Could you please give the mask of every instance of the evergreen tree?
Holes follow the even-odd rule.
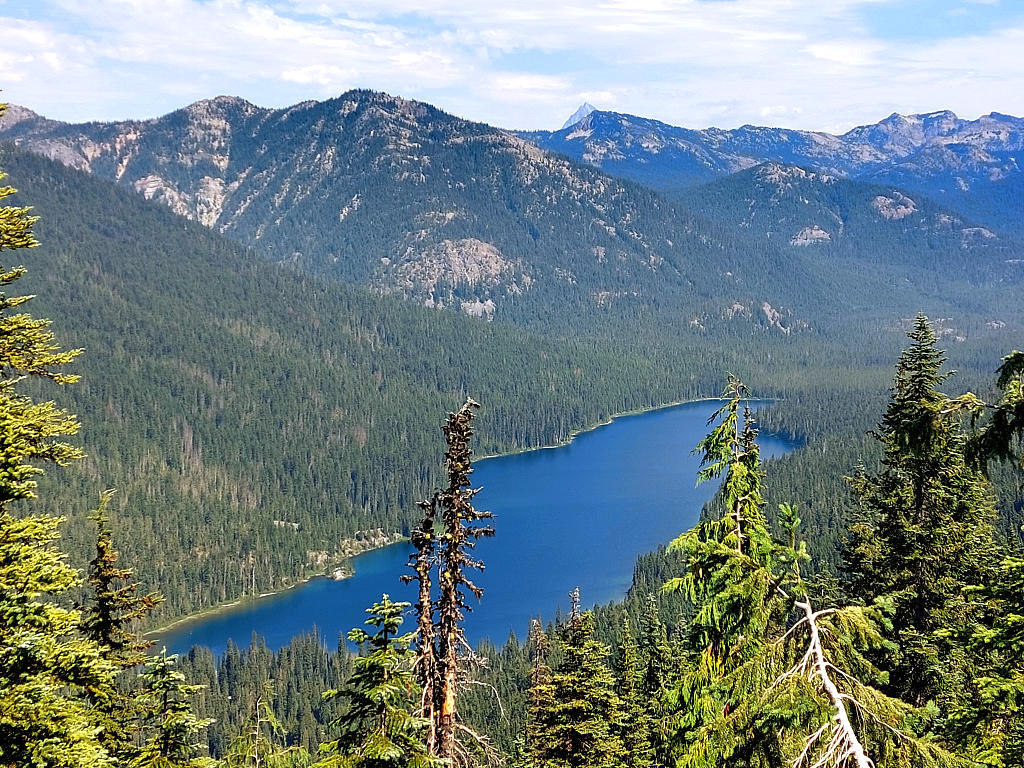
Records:
[[[1016,553],[1005,553],[997,569],[990,573],[987,583],[965,587],[965,593],[980,609],[979,621],[940,630],[939,634],[966,644],[971,664],[962,698],[956,701],[945,723],[946,729],[968,755],[980,763],[1001,768],[1024,764],[1024,560]],[[945,408],[952,411],[967,410],[975,422],[987,414],[988,418],[968,441],[967,455],[981,471],[986,472],[993,463],[1012,459],[1024,467],[1024,455],[1020,451],[1020,440],[1024,432],[1024,353],[1015,351],[1004,357],[998,372],[997,387],[1001,394],[999,401],[991,406],[970,392],[947,402]]]
[[[363,653],[355,662],[355,669],[344,690],[324,692],[327,700],[343,697],[349,700],[349,708],[331,725],[343,731],[337,739],[320,747],[329,756],[317,763],[317,768],[436,768],[444,764],[429,753],[423,737],[429,721],[411,713],[418,692],[411,668],[413,654],[409,649],[414,634],[397,635],[402,623],[402,612],[410,603],[395,603],[386,595],[367,612],[370,616],[365,623],[377,629],[373,635],[358,627],[348,634],[349,641],[359,644]]]
[[[113,670],[101,657],[98,645],[78,635],[80,615],[53,602],[79,583],[78,575],[54,547],[62,519],[46,516],[14,516],[14,503],[33,498],[41,462],[63,465],[82,456],[80,450],[60,440],[78,431],[77,419],[51,402],[37,402],[18,390],[27,376],[61,385],[74,382],[77,377],[60,372],[81,350],[61,351],[49,329],[50,322],[16,310],[33,297],[0,295],[0,766],[100,767],[111,762],[98,737],[101,728],[94,723],[83,694],[110,689]],[[0,251],[37,246],[31,229],[36,220],[28,208],[0,207]],[[24,274],[24,267],[0,268],[0,286],[7,287]],[[1,186],[0,201],[14,193],[11,187]]]
[[[643,691],[643,673],[638,646],[632,635],[629,620],[624,618],[614,668],[616,675],[616,692],[621,702],[622,716],[619,734],[625,754],[623,765],[628,768],[651,768],[654,763],[654,750],[652,740],[653,725],[648,700]]]
[[[530,626],[529,646],[532,657],[531,661],[529,695],[524,740],[524,751],[527,764],[531,766],[543,766],[553,737],[551,733],[551,714],[554,708],[555,694],[552,670],[548,663],[549,641],[538,620],[533,619]]]
[[[657,597],[650,594],[644,604],[640,619],[640,633],[638,645],[641,663],[641,676],[640,687],[643,697],[653,706],[662,703],[671,679],[672,654],[666,634],[666,628],[659,616]]]
[[[960,409],[967,408],[977,420],[986,410],[991,411],[991,416],[978,432],[970,439],[968,454],[982,470],[986,470],[990,462],[1003,459],[1013,459],[1024,469],[1024,453],[1020,452],[1020,440],[1024,433],[1024,353],[1016,350],[1004,357],[998,370],[997,387],[1000,392],[1000,401],[994,405],[989,405],[970,393],[950,402],[950,406]]]
[[[750,693],[742,683],[738,684],[735,673],[754,659],[777,629],[784,624],[792,603],[780,587],[793,580],[792,571],[780,570],[779,548],[772,540],[763,511],[762,477],[756,427],[748,410],[744,407],[741,425],[740,406],[747,396],[743,384],[731,376],[725,394],[727,402],[713,414],[708,424],[718,421],[706,438],[696,446],[702,457],[698,483],[724,476],[721,492],[724,510],[720,518],[702,520],[698,526],[673,541],[669,549],[684,554],[687,575],[668,581],[665,590],[682,590],[693,605],[693,616],[686,630],[684,668],[675,693],[677,710],[675,746],[684,764],[712,768],[717,763],[707,757],[708,733],[742,703]],[[766,729],[755,744],[758,750],[769,753],[777,749],[774,733]]]
[[[550,702],[548,710],[537,712],[536,727],[540,742],[529,745],[534,765],[538,768],[615,768],[624,764],[625,754],[620,736],[623,722],[621,703],[615,691],[615,678],[606,663],[609,648],[594,639],[593,614],[579,611],[579,595],[576,589],[571,617],[561,630],[560,645],[562,660],[551,677],[551,696],[541,695]]]
[[[965,695],[949,716],[946,728],[968,756],[982,764],[1002,768],[1024,765],[1024,558],[1008,556],[1002,562],[993,581],[982,587],[968,588],[984,605],[984,617],[968,627],[949,628],[947,632],[966,642],[973,662],[972,674],[965,687]]]
[[[283,747],[284,730],[273,708],[274,700],[273,685],[267,680],[255,699],[237,737],[232,742],[223,760],[224,768],[304,768],[312,763],[311,756],[303,749]]]
[[[92,600],[83,610],[82,633],[98,645],[104,658],[119,672],[126,672],[147,662],[146,650],[153,645],[137,633],[135,627],[162,599],[158,593],[138,594],[138,583],[132,581],[133,570],[117,567],[119,556],[113,544],[105,508],[114,491],[106,491],[101,497],[99,505],[90,516],[96,523],[96,555],[89,563],[88,582],[92,590]],[[134,696],[126,689],[127,682],[113,680],[109,689],[91,695],[94,708],[102,725],[101,741],[113,757],[125,763],[134,752],[137,722],[139,715]]]
[[[940,635],[940,629],[973,621],[970,607],[964,597],[963,586],[983,583],[998,561],[993,542],[994,501],[983,476],[965,461],[965,438],[959,419],[946,408],[947,399],[936,388],[949,375],[942,372],[944,358],[926,317],[918,315],[908,348],[900,356],[888,408],[875,436],[884,449],[881,472],[872,475],[861,469],[850,481],[859,506],[859,519],[851,526],[844,554],[848,594],[867,605],[879,597],[892,607],[892,636],[899,646],[896,653],[879,661],[890,674],[888,692],[920,707],[930,700],[949,707],[962,692],[971,671],[962,645]]]
[[[881,693],[872,685],[884,679],[867,657],[866,651],[895,649],[879,632],[883,617],[876,607],[815,610],[800,576],[799,563],[805,557],[796,533],[798,522],[795,508],[787,504],[780,512],[789,543],[774,542],[761,513],[759,456],[748,414],[741,430],[737,417],[742,385],[730,381],[730,401],[719,411],[722,421],[702,443],[706,477],[725,471],[723,516],[704,522],[673,544],[686,555],[687,575],[671,586],[682,586],[693,599],[695,614],[684,645],[687,655],[679,691],[678,765],[690,768],[720,768],[729,764],[750,768],[874,766],[966,766],[965,762],[916,735],[914,727],[918,714],[910,705]]]
[[[143,731],[144,743],[131,764],[132,768],[202,768],[210,763],[208,759],[195,756],[199,749],[197,734],[211,723],[211,719],[197,718],[193,711],[191,700],[203,687],[187,684],[184,676],[177,668],[177,656],[162,651],[151,659],[143,676],[144,687],[136,699],[143,714]]]
[[[678,660],[674,658],[666,633],[666,628],[659,615],[657,596],[648,595],[640,616],[640,633],[638,643],[640,662],[640,696],[646,708],[651,742],[655,754],[653,758],[655,766],[667,766],[671,764],[668,734],[670,729],[667,721],[669,696],[679,676],[679,670],[674,668]]]

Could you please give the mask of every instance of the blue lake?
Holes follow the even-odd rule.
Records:
[[[512,630],[522,639],[533,616],[552,617],[557,608],[568,608],[568,592],[579,585],[585,607],[623,598],[630,585],[637,556],[664,544],[697,522],[701,509],[717,489],[713,483],[695,487],[699,459],[690,452],[707,431],[706,421],[720,403],[697,402],[631,415],[577,436],[569,445],[483,460],[474,463],[473,485],[484,487],[475,500],[476,507],[493,511],[496,537],[480,540],[475,553],[487,566],[474,580],[486,591],[466,620],[467,637],[474,645],[485,637],[501,644]],[[352,627],[363,624],[364,610],[386,591],[393,598],[415,602],[415,585],[404,586],[398,578],[408,570],[409,545],[403,543],[355,557],[355,574],[346,580],[316,579],[286,592],[256,600],[202,619],[179,625],[159,637],[157,648],[165,644],[169,652],[184,652],[194,645],[204,645],[222,654],[229,638],[242,647],[248,645],[254,633],[263,637],[270,648],[278,649],[296,635],[318,629],[331,648]],[[762,432],[759,441],[764,459],[781,455],[795,448],[792,442]]]

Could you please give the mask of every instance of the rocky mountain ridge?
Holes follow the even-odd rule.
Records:
[[[523,135],[540,146],[580,160],[618,176],[630,178],[664,191],[688,188],[766,162],[793,164],[838,176],[895,185],[935,197],[997,227],[1020,229],[1024,170],[1017,157],[1024,149],[1024,119],[995,112],[968,121],[947,110],[923,114],[901,115],[895,113],[877,123],[856,127],[842,135],[750,125],[731,130],[682,128],[634,115],[594,110],[573,125],[554,132],[531,132]]]
[[[152,120],[72,125],[49,121],[22,108],[10,110],[0,124],[0,139],[126,187],[259,251],[277,264],[480,317],[543,327],[603,322],[602,317],[635,318],[639,313],[692,314],[702,327],[743,318],[729,307],[769,305],[761,326],[780,329],[777,312],[801,314],[800,305],[820,301],[815,292],[835,293],[836,306],[858,291],[876,304],[904,300],[889,275],[878,285],[862,273],[857,238],[842,238],[826,215],[794,216],[791,195],[769,194],[760,212],[763,220],[781,219],[785,238],[755,237],[741,215],[722,217],[732,204],[763,197],[757,185],[814,182],[802,195],[823,213],[836,204],[813,190],[840,174],[818,172],[777,161],[723,188],[731,197],[715,211],[702,209],[700,198],[674,200],[591,167],[617,156],[606,144],[584,163],[539,148],[537,135],[524,136],[452,116],[430,105],[371,91],[352,91],[324,102],[308,101],[283,109],[264,109],[236,97],[209,98]],[[891,200],[872,212],[874,230],[895,274],[910,264],[921,274],[903,274],[902,281],[914,286],[940,263],[959,263],[968,249],[982,269],[977,280],[1000,279],[1011,243],[998,238],[965,239],[915,228],[876,227],[904,205],[901,191],[888,186],[871,195]],[[648,138],[655,121],[624,122],[636,128],[634,144],[653,158],[671,157],[712,178],[755,166],[753,155],[720,151],[733,140],[722,131],[712,152],[701,132],[686,132],[683,144]],[[817,258],[793,259],[788,251],[834,241],[853,249],[843,272]],[[593,136],[625,118],[595,110],[570,127],[565,136]],[[960,229],[973,226],[950,211]]]
[[[259,249],[275,261],[306,271],[379,288],[433,306],[447,306],[488,318],[523,304],[526,315],[558,304],[604,307],[632,296],[692,294],[701,262],[691,255],[711,244],[678,212],[654,194],[552,154],[509,132],[456,118],[426,104],[370,91],[353,91],[325,102],[304,102],[282,110],[263,109],[231,96],[202,101],[153,120],[63,125],[20,112],[0,125],[0,139],[129,187],[187,217]]]

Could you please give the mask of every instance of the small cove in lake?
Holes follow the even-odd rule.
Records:
[[[663,545],[697,522],[702,506],[715,494],[717,483],[695,486],[699,458],[690,452],[708,430],[706,423],[720,401],[698,401],[621,417],[575,437],[566,445],[475,461],[473,486],[483,488],[474,501],[477,508],[494,511],[496,537],[479,540],[476,552],[487,568],[472,578],[485,592],[479,603],[470,598],[473,611],[465,618],[467,637],[474,646],[485,636],[500,645],[512,630],[522,639],[533,616],[552,617],[558,608],[568,608],[568,592],[579,585],[585,607],[623,598],[630,585],[637,556]],[[317,628],[330,648],[353,627],[363,624],[366,609],[386,591],[393,599],[415,602],[415,585],[403,585],[398,578],[406,572],[410,546],[405,542],[359,555],[353,561],[354,575],[340,581],[319,577],[292,589],[175,625],[157,635],[157,647],[166,646],[168,652],[179,653],[201,644],[221,655],[230,639],[242,647],[255,635],[262,636],[270,649],[280,648],[297,635]],[[794,441],[764,432],[758,437],[763,459],[784,455],[797,446]]]

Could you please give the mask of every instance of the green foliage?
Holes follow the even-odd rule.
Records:
[[[869,659],[873,650],[892,656],[898,647],[884,638],[881,629],[889,623],[877,607],[815,610],[800,576],[799,563],[807,557],[797,542],[799,519],[793,504],[780,507],[780,524],[787,534],[787,544],[773,542],[760,508],[760,462],[749,420],[740,432],[737,416],[743,387],[730,380],[730,401],[716,414],[722,421],[698,447],[705,452],[703,477],[727,473],[723,488],[724,513],[716,520],[706,520],[672,545],[683,554],[688,573],[667,586],[683,586],[695,605],[684,648],[683,674],[675,701],[677,730],[673,740],[680,767],[699,768],[739,765],[761,768],[791,766],[958,766],[967,762],[917,736],[919,715],[911,705],[876,689],[886,678]]]
[[[686,628],[686,667],[677,689],[677,723],[683,763],[696,766],[714,765],[697,756],[705,747],[707,729],[740,705],[747,693],[732,680],[736,672],[750,662],[784,620],[791,605],[781,586],[794,580],[794,574],[778,568],[786,559],[780,558],[763,513],[762,478],[756,428],[746,408],[740,425],[740,404],[747,394],[740,381],[730,376],[725,402],[708,423],[718,422],[696,448],[703,453],[698,483],[725,475],[722,486],[723,517],[703,520],[697,527],[674,540],[669,549],[680,553],[686,565],[686,575],[666,582],[666,590],[682,590],[693,606],[693,614]],[[770,736],[766,734],[765,748],[770,750]]]
[[[702,395],[726,364],[766,366],[764,333],[738,329],[721,362],[709,358],[707,337],[631,318],[612,341],[604,321],[573,321],[537,334],[309,278],[271,265],[194,222],[188,222],[126,190],[13,148],[3,148],[12,172],[25,181],[20,193],[46,211],[29,281],[49,314],[60,317],[75,345],[90,349],[79,365],[84,381],[68,393],[69,407],[90,426],[81,437],[90,458],[62,474],[45,509],[68,510],[81,498],[94,498],[116,478],[120,493],[107,506],[122,556],[143,584],[158,585],[166,600],[152,615],[160,621],[247,596],[281,589],[343,561],[351,551],[408,531],[419,521],[414,502],[445,481],[436,458],[436,426],[422,413],[444,412],[471,392],[488,406],[477,418],[478,450],[482,455],[561,442],[582,427],[602,422],[614,413]],[[72,562],[83,568],[94,553],[94,526],[82,515],[70,518],[65,536]],[[766,339],[775,349],[771,365],[818,355],[817,343]]]
[[[942,372],[944,358],[926,318],[919,316],[910,335],[911,344],[900,357],[889,405],[876,436],[884,451],[880,472],[873,475],[862,469],[850,482],[859,504],[860,515],[851,528],[844,556],[850,595],[866,604],[879,597],[892,604],[892,635],[900,648],[883,663],[891,678],[886,691],[919,705],[957,699],[970,675],[962,648],[943,639],[938,630],[973,620],[972,608],[965,602],[963,587],[988,581],[998,557],[993,542],[994,499],[984,477],[965,461],[965,437],[958,419],[945,408],[946,398],[936,388],[947,377]]]
[[[624,619],[614,664],[616,679],[615,691],[621,703],[622,713],[618,735],[623,747],[624,755],[622,765],[628,768],[649,768],[654,765],[655,742],[654,726],[649,698],[644,692],[644,675],[639,648],[633,637],[628,619]]]
[[[252,705],[250,712],[241,726],[240,732],[232,742],[222,761],[224,768],[308,768],[313,761],[309,753],[300,748],[283,747],[284,729],[274,711],[273,705],[275,696],[272,683],[267,680]]]
[[[414,634],[397,635],[402,623],[402,612],[410,603],[395,603],[386,595],[367,612],[370,616],[365,623],[377,629],[372,635],[358,627],[349,633],[349,641],[360,645],[362,653],[355,661],[353,674],[344,689],[324,692],[327,699],[343,697],[350,701],[346,712],[331,724],[342,732],[337,739],[322,745],[321,751],[329,755],[316,764],[318,768],[434,768],[444,764],[429,754],[424,739],[427,721],[410,713],[418,693],[411,667],[413,655],[409,648]]]
[[[207,747],[212,756],[221,757],[227,754],[238,735],[246,730],[246,725],[261,698],[266,704],[265,689],[268,679],[274,686],[273,710],[284,731],[281,743],[300,748],[304,753],[316,753],[320,744],[330,739],[330,723],[340,716],[340,700],[323,700],[322,693],[343,687],[352,672],[353,659],[344,645],[329,653],[323,638],[316,633],[297,637],[279,651],[272,653],[258,637],[244,651],[232,642],[218,659],[208,649],[196,648],[182,658],[179,667],[188,679],[207,685],[196,701],[197,716],[216,720],[206,729]]]
[[[108,491],[101,495],[99,506],[89,515],[96,525],[96,555],[89,564],[88,579],[91,593],[89,602],[82,611],[81,631],[84,636],[98,645],[102,655],[120,675],[120,680],[113,679],[106,690],[92,692],[91,697],[96,719],[102,726],[101,741],[112,756],[125,764],[135,751],[135,733],[140,713],[130,689],[131,681],[127,673],[148,661],[145,652],[153,643],[143,639],[137,632],[138,623],[163,599],[158,593],[137,594],[139,584],[132,581],[133,570],[117,567],[119,556],[114,546],[105,508],[114,491]]]
[[[57,768],[97,768],[111,763],[98,738],[99,730],[85,699],[87,694],[109,691],[113,683],[113,667],[103,659],[98,645],[78,636],[79,614],[52,602],[51,598],[65,593],[78,583],[78,576],[52,544],[58,539],[59,519],[42,516],[15,518],[5,509],[0,512],[0,766],[43,766]]]
[[[76,357],[79,351],[60,351],[46,320],[38,320],[23,312],[10,313],[33,297],[10,297],[0,293],[0,765],[64,768],[99,768],[111,762],[97,737],[100,730],[92,719],[85,695],[110,688],[114,669],[102,658],[98,645],[78,635],[80,614],[54,602],[79,584],[78,574],[54,546],[62,519],[43,515],[14,516],[13,502],[33,498],[41,462],[61,465],[81,456],[80,450],[59,440],[78,431],[77,420],[51,402],[37,402],[19,390],[27,376],[63,384],[73,382],[75,377],[59,371]],[[25,208],[0,207],[0,255],[10,249],[36,246],[32,228],[36,220]],[[0,269],[0,285],[6,287],[24,274],[24,268]],[[0,201],[14,192],[9,186],[0,188]]]
[[[1000,564],[990,583],[967,589],[983,605],[983,615],[977,623],[966,627],[947,628],[946,633],[966,643],[973,662],[971,674],[965,685],[965,694],[950,714],[945,728],[971,758],[984,765],[1005,768],[1024,764],[1024,561],[1018,557],[1007,557]]]
[[[142,715],[142,730],[143,744],[131,764],[131,768],[204,768],[211,761],[196,756],[200,746],[197,735],[211,723],[210,719],[197,717],[194,713],[192,699],[203,687],[188,684],[182,672],[177,669],[178,656],[162,652],[152,657],[142,676],[143,688],[136,699]]]
[[[593,617],[589,612],[579,613],[577,605],[567,624],[560,629],[558,640],[561,660],[546,683],[543,666],[535,666],[536,691],[531,691],[531,725],[527,732],[527,751],[535,768],[615,768],[624,764],[626,756],[621,736],[624,725],[622,703],[615,690],[617,681],[606,663],[608,647],[594,639]]]

